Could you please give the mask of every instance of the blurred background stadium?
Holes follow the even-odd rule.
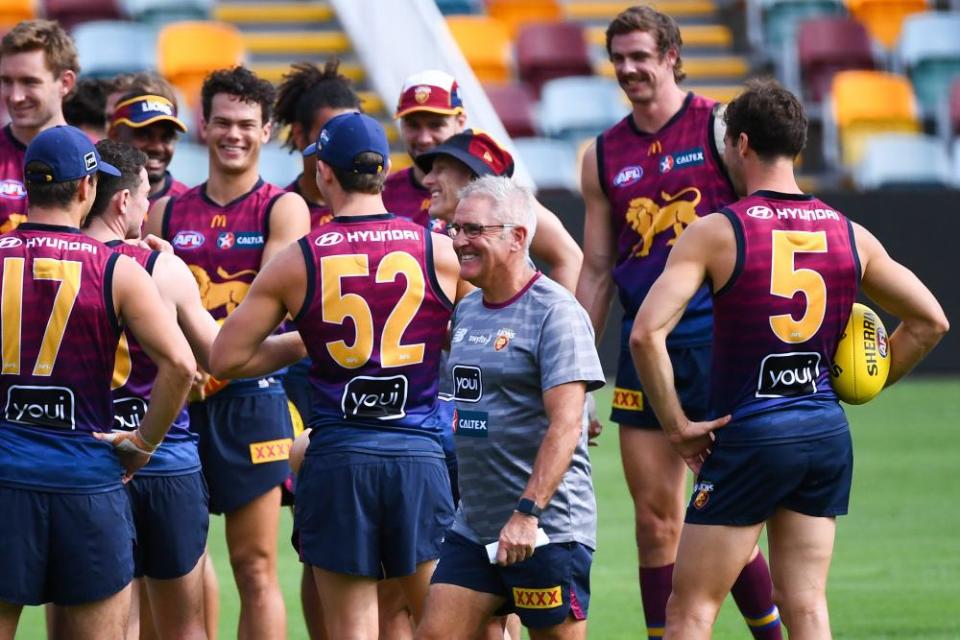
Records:
[[[391,138],[394,168],[411,163],[399,142],[391,113],[405,76],[427,68],[445,69],[459,79],[471,125],[490,131],[516,152],[521,179],[536,186],[544,203],[558,214],[576,238],[582,238],[583,205],[579,193],[579,159],[586,142],[629,112],[604,51],[604,27],[615,14],[634,2],[571,0],[0,0],[0,34],[27,17],[50,17],[70,28],[80,53],[82,77],[105,78],[129,71],[157,70],[177,87],[190,133],[178,142],[171,171],[191,186],[206,179],[207,151],[197,138],[200,82],[208,71],[242,62],[276,83],[294,61],[342,59],[341,71],[356,81],[366,111],[382,120]],[[751,75],[773,74],[803,98],[811,120],[809,143],[797,166],[803,186],[873,230],[891,251],[930,285],[956,326],[960,310],[957,240],[960,232],[960,0],[665,0],[653,4],[681,24],[685,87],[718,100],[730,100]],[[960,547],[957,543],[960,436],[960,331],[953,331],[920,369],[926,377],[899,385],[868,405],[851,410],[858,459],[852,513],[841,525],[829,592],[837,638],[960,638]],[[593,452],[601,517],[590,631],[598,638],[639,638],[642,622],[636,583],[631,508],[621,474],[615,433],[611,430]],[[234,636],[238,601],[229,580],[220,519],[213,519],[210,543],[222,578],[222,637]],[[285,132],[277,132],[260,161],[265,180],[288,184],[300,172],[300,159],[279,147]],[[293,638],[299,637],[296,558],[285,551],[281,569]],[[743,637],[742,624],[725,611],[716,638]],[[41,612],[30,610],[18,638],[41,637]],[[614,370],[612,331],[601,346],[607,371]],[[0,124],[8,121],[0,104]]]

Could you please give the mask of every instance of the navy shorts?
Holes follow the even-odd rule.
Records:
[[[448,472],[441,458],[402,456],[393,457],[340,451],[307,456],[298,478],[294,525],[299,531],[301,559],[305,563],[336,573],[377,578],[391,578],[414,574],[418,564],[437,558],[444,534],[452,523],[453,515]]]
[[[308,377],[309,372],[312,362],[310,358],[305,358],[290,366],[283,378],[282,384],[287,397],[294,405],[299,413],[302,420],[305,424],[309,422],[311,414],[312,397],[313,393]]]
[[[611,421],[623,426],[645,429],[661,429],[652,407],[646,400],[629,349],[629,338],[633,322],[632,318],[622,324],[620,350],[611,414]],[[675,385],[682,407],[688,418],[694,421],[705,420],[708,410],[710,370],[712,349],[710,344],[690,347],[672,347],[668,349],[674,371]]]
[[[722,436],[704,464],[694,486],[685,521],[692,524],[747,526],[767,521],[779,507],[814,517],[830,517],[847,514],[853,469],[852,440],[848,429],[841,433],[807,441],[746,446],[723,446]]]
[[[451,531],[447,535],[442,547],[439,561],[431,582],[457,585],[474,591],[494,594],[505,599],[505,603],[494,615],[518,614],[524,627],[543,628],[559,625],[569,616],[576,620],[586,620],[590,597],[590,571],[593,553],[589,548],[579,543],[551,543],[536,549],[532,557],[524,561],[507,567],[489,563],[485,547]]]
[[[39,605],[47,602],[67,606],[92,603],[116,594],[132,581],[134,568],[133,550],[136,537],[127,493],[124,488],[96,494],[66,494],[0,487],[0,588],[0,600],[19,605]]]
[[[209,507],[212,514],[228,513],[242,507],[284,482],[291,472],[288,461],[293,429],[286,396],[278,383],[272,383],[277,390],[266,393],[243,395],[215,395],[202,402],[189,405],[191,427],[199,436],[198,446],[204,474],[209,490]]]
[[[208,493],[202,471],[187,474],[167,476],[135,476],[127,485],[137,536],[137,543],[134,551],[136,578],[144,576],[155,579],[172,579],[182,577],[194,569],[204,551],[209,524]]]
[[[458,461],[455,446],[453,424],[455,409],[454,400],[441,398],[438,402],[438,408],[442,422],[447,428],[441,433],[441,440],[444,451],[454,506],[458,506],[460,497],[459,484]]]

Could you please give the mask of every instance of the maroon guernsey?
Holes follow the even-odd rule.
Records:
[[[417,224],[426,228],[430,228],[430,219],[428,211],[431,198],[430,192],[416,180],[412,167],[401,170],[390,174],[386,181],[383,194],[384,207],[390,212],[409,219]]]
[[[13,136],[11,127],[8,123],[0,132],[0,233],[5,233],[15,228],[26,219],[27,209],[27,194],[23,178],[23,162],[26,146]]]

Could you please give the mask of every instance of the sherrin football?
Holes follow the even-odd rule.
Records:
[[[888,336],[884,326],[878,315],[868,307],[859,303],[854,303],[848,323],[838,344],[831,369],[831,380],[833,388],[840,399],[849,404],[862,404],[868,402],[881,392],[886,382],[890,365]]]

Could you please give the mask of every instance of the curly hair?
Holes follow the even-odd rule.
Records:
[[[291,72],[285,74],[278,88],[275,109],[275,118],[278,125],[285,126],[299,123],[306,132],[312,128],[316,112],[322,108],[360,110],[360,98],[353,90],[351,81],[339,72],[340,61],[335,59],[325,63],[322,69],[315,64],[308,62],[299,62],[291,65]],[[289,135],[284,145],[293,151],[296,143]]]
[[[275,89],[269,81],[259,77],[252,71],[242,66],[237,66],[232,68],[213,71],[205,78],[201,92],[202,112],[205,120],[209,120],[214,96],[221,93],[235,96],[244,102],[251,104],[258,104],[261,108],[261,123],[265,124],[270,121],[276,93]]]
[[[606,48],[608,55],[611,55],[611,45],[613,37],[639,31],[653,34],[657,45],[657,49],[661,59],[672,48],[676,50],[677,60],[673,70],[675,82],[679,83],[686,77],[686,73],[682,70],[681,52],[683,43],[679,28],[675,20],[670,16],[645,5],[638,5],[627,8],[617,15],[609,25],[606,31]]]
[[[742,132],[746,134],[749,146],[761,159],[769,161],[779,157],[795,158],[806,145],[808,122],[802,105],[795,95],[770,77],[748,80],[746,90],[729,103],[725,110],[724,119],[730,140],[736,140]]]

